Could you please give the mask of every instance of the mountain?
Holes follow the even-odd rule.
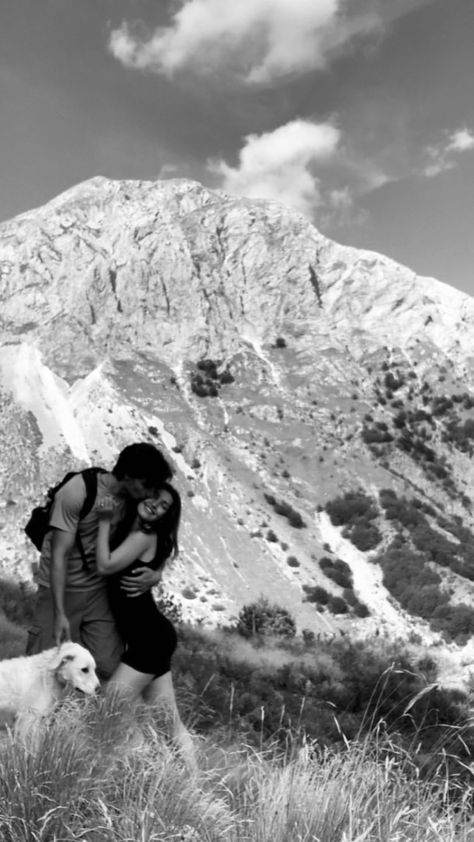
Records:
[[[390,593],[382,582],[383,566],[373,560],[402,536],[421,553],[420,528],[460,549],[454,565],[428,554],[420,563],[441,576],[438,591],[447,591],[452,603],[469,601],[473,593],[468,562],[469,534],[474,525],[470,494],[474,476],[471,455],[474,436],[474,299],[431,278],[424,278],[378,254],[338,245],[322,235],[306,218],[278,204],[232,197],[190,181],[132,182],[95,178],[66,191],[48,204],[0,225],[0,399],[1,475],[0,560],[3,570],[28,580],[37,557],[20,530],[29,509],[68,468],[93,463],[111,467],[120,448],[135,440],[152,440],[172,459],[184,505],[181,555],[168,573],[167,586],[188,617],[215,624],[231,621],[243,606],[263,596],[289,610],[299,626],[322,634],[339,630],[357,633],[418,634],[427,641],[439,638],[436,626]],[[354,523],[328,516],[332,500],[354,492],[365,499],[357,526],[378,528],[365,543],[353,531]],[[381,489],[423,519],[414,533],[381,503]],[[315,586],[345,601],[346,613],[334,613],[315,598]],[[371,614],[351,608],[350,590]],[[333,568],[338,558],[343,576],[340,584]]]

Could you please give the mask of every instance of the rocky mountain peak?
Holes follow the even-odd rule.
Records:
[[[55,340],[60,342],[64,359],[87,362],[91,354],[99,361],[102,354],[128,345],[145,353],[156,352],[171,363],[204,355],[228,357],[245,343],[270,344],[281,334],[292,334],[298,343],[304,337],[349,340],[362,334],[376,345],[413,342],[423,331],[443,350],[458,342],[465,353],[474,314],[472,299],[431,279],[419,279],[413,273],[378,255],[339,246],[324,238],[305,218],[276,203],[248,201],[211,191],[191,181],[135,182],[95,178],[67,191],[45,206],[0,226],[2,289],[2,331],[6,339],[28,334],[47,355],[60,353]]]
[[[474,323],[474,300],[434,279],[421,278],[384,256],[331,243],[304,217],[278,204],[232,197],[187,180],[136,182],[95,178],[73,187],[44,206],[0,225],[0,416],[4,433],[0,495],[4,502],[0,549],[5,567],[27,574],[34,556],[18,529],[35,496],[73,464],[112,464],[119,449],[132,440],[149,439],[163,448],[176,467],[176,482],[185,500],[183,552],[169,579],[187,614],[216,623],[234,617],[240,606],[262,593],[288,606],[302,626],[324,631],[352,623],[370,629],[383,622],[408,633],[414,621],[388,609],[388,595],[368,556],[355,556],[347,538],[335,534],[323,512],[329,500],[350,489],[361,488],[377,502],[379,490],[388,487],[403,495],[417,495],[470,524],[469,486],[474,479],[468,448],[468,391],[473,388],[472,332]],[[326,546],[354,568],[361,599],[365,580],[374,610],[370,618],[337,617],[307,600],[308,588],[328,583],[319,563]],[[384,542],[390,541],[390,527],[384,528]],[[464,415],[454,415],[456,400]]]

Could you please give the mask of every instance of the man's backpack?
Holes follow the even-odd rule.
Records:
[[[104,469],[92,467],[76,472],[68,472],[58,484],[48,490],[44,504],[34,508],[24,530],[26,534],[38,550],[41,550],[45,536],[51,527],[49,523],[52,507],[56,493],[73,477],[80,474],[84,480],[86,491],[85,498],[79,514],[80,521],[92,510],[97,494],[97,478],[99,473],[105,473]],[[84,562],[86,564],[85,556],[79,536],[77,534],[76,542]]]

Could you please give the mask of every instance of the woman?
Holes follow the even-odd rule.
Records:
[[[114,499],[107,497],[99,501],[99,524],[96,559],[98,573],[110,577],[109,596],[111,608],[125,647],[121,662],[108,683],[112,689],[133,699],[141,697],[151,703],[165,702],[172,713],[174,736],[190,762],[194,763],[191,737],[180,719],[176,704],[171,672],[171,658],[178,642],[173,624],[158,610],[150,590],[138,596],[130,596],[121,587],[120,580],[123,575],[129,576],[146,566],[161,572],[168,557],[178,553],[178,533],[181,511],[180,496],[174,487],[166,483],[154,495],[138,503],[133,521],[124,521],[116,531],[112,547],[110,541],[111,523],[114,507]]]

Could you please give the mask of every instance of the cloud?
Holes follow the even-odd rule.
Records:
[[[463,128],[452,133],[447,146],[447,152],[463,152],[474,148],[474,135],[468,128]]]
[[[455,168],[459,164],[458,155],[470,151],[474,149],[474,133],[465,126],[448,134],[443,142],[436,145],[428,146],[425,151],[428,162],[423,168],[422,175],[429,178],[435,177],[444,172]]]
[[[219,185],[225,192],[254,199],[274,200],[294,208],[310,218],[315,216],[316,210],[319,224],[341,225],[348,223],[361,224],[366,215],[357,204],[358,199],[397,179],[383,170],[377,163],[368,161],[365,156],[357,156],[349,147],[340,128],[333,122],[317,122],[301,119],[296,119],[261,135],[251,134],[245,137],[235,167],[223,160],[207,160],[207,171],[219,179]]]
[[[316,123],[305,120],[294,120],[270,132],[259,135],[248,135],[240,152],[238,165],[234,168],[222,160],[208,162],[208,170],[220,177],[222,188],[227,192],[252,198],[261,198],[279,201],[309,215],[324,202],[320,179],[315,171],[335,158],[340,138],[340,130],[330,123]]]
[[[109,48],[113,55],[126,66],[172,76],[179,70],[188,69],[203,73],[224,69],[234,72],[250,84],[268,83],[284,75],[324,68],[333,57],[357,37],[381,31],[392,20],[431,0],[312,0],[179,0],[180,4],[169,26],[159,27],[153,32],[144,32],[143,25],[124,23],[110,34]]]

